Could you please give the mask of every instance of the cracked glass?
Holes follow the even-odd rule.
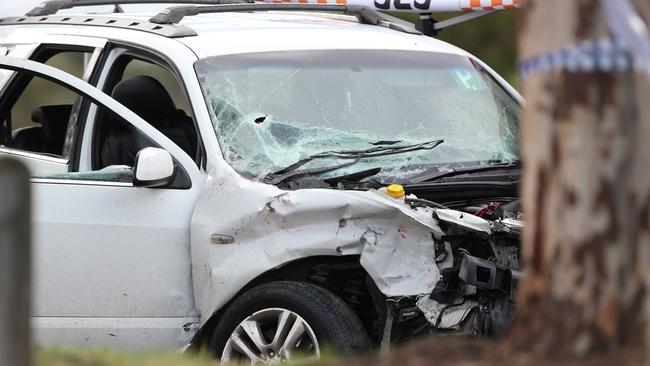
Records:
[[[518,159],[519,121],[520,104],[479,65],[469,57],[427,52],[378,50],[317,50],[276,52],[210,57],[197,62],[195,66],[225,160],[242,175],[260,180],[265,176],[317,153],[332,151],[369,149],[378,143],[396,146],[421,143],[435,139],[445,139],[436,149],[364,158],[349,166],[319,174],[323,177],[342,175],[378,167],[382,171],[371,178],[385,182],[400,182],[434,167],[452,164],[477,164]],[[333,158],[311,160],[303,169],[341,164]]]

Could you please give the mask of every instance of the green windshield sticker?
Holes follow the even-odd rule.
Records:
[[[482,91],[488,88],[478,73],[469,69],[463,68],[456,68],[450,70],[451,74],[459,85],[464,89],[470,91]]]

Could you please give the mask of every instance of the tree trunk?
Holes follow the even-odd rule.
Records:
[[[650,345],[650,127],[650,78],[632,69],[612,71],[571,65],[548,67],[533,64],[522,82],[527,105],[523,114],[522,141],[525,175],[522,195],[527,224],[522,249],[526,276],[519,289],[520,312],[507,343],[515,348],[555,355],[586,355],[609,350],[641,352]],[[524,61],[586,41],[610,37],[599,0],[527,0],[520,22],[520,59]],[[650,7],[647,0],[637,0],[637,9],[646,20],[650,19]]]
[[[29,320],[30,312],[31,267],[30,230],[30,189],[27,169],[17,161],[5,159],[0,159],[0,366],[27,366],[31,364],[31,353]]]

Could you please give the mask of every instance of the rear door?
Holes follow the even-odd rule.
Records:
[[[132,349],[169,349],[185,345],[193,335],[197,320],[192,291],[190,253],[190,221],[195,202],[202,185],[203,176],[190,156],[165,136],[125,107],[80,79],[54,68],[35,62],[0,56],[0,68],[28,74],[51,81],[78,94],[95,105],[120,117],[156,146],[163,148],[173,156],[177,167],[176,181],[167,187],[153,189],[134,187],[131,182],[133,170],[124,166],[110,167],[96,171],[75,171],[69,166],[66,172],[54,174],[35,173],[32,179],[33,202],[34,288],[34,324],[37,343],[72,346],[107,346]]]
[[[13,71],[0,69],[0,87],[3,91],[3,100],[0,106],[0,155],[8,155],[25,163],[32,171],[44,173],[65,172],[69,163],[68,151],[62,151],[64,137],[68,126],[69,117],[77,113],[80,105],[74,93],[64,88],[60,88],[54,92],[50,83],[41,79],[26,77],[17,77]],[[32,30],[22,28],[0,37],[0,55],[4,55],[37,61],[65,71],[84,80],[88,81],[95,68],[98,59],[107,41],[103,38],[56,35],[36,33]],[[54,113],[62,120],[57,122],[57,126],[44,126],[39,118],[43,109]],[[50,143],[46,145],[41,136],[50,136]]]

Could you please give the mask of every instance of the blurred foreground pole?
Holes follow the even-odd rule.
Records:
[[[30,309],[30,205],[29,176],[27,170],[18,162],[11,160],[0,159],[0,366],[26,366],[30,364],[31,355],[29,323]]]
[[[599,0],[527,0],[520,21],[520,56],[524,95],[527,100],[522,127],[522,151],[525,177],[522,194],[527,223],[522,250],[527,278],[521,285],[519,293],[520,313],[508,341],[513,348],[555,356],[586,356],[601,352],[614,351],[624,355],[647,357],[650,342],[650,80],[625,48],[614,42]],[[642,28],[650,19],[650,7],[647,0],[624,0],[633,5],[634,12],[644,19],[634,24]]]

